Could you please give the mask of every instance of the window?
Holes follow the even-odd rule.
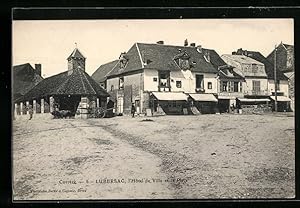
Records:
[[[223,92],[227,92],[227,81],[223,81],[222,84],[222,90]]]
[[[208,89],[212,89],[212,82],[208,82]]]
[[[188,60],[180,59],[179,60],[179,64],[180,68],[184,69],[186,69],[184,70],[189,69],[189,61]]]
[[[255,92],[259,92],[260,90],[260,81],[254,81],[253,79],[253,91]]]
[[[234,82],[234,92],[238,92],[238,86],[239,82]]]
[[[176,81],[176,86],[177,88],[181,88],[182,84],[181,81]]]
[[[164,88],[168,88],[170,85],[170,72],[168,71],[163,71],[159,72],[159,86]]]
[[[157,78],[155,76],[153,79],[154,82],[157,82]]]
[[[120,77],[119,80],[119,89],[123,89],[124,87],[124,77]]]
[[[228,92],[234,92],[234,86],[233,82],[228,82]]]
[[[204,88],[203,85],[203,75],[196,75],[196,88]]]
[[[100,83],[100,85],[104,90],[105,88],[105,83]]]
[[[111,91],[115,90],[114,89],[114,86],[112,84],[111,86]]]
[[[257,64],[252,64],[252,69],[255,74],[258,70],[258,68]]]

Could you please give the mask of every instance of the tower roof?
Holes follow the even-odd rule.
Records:
[[[77,58],[86,59],[79,50],[78,48],[75,48],[71,54],[67,59],[68,60],[71,58]]]

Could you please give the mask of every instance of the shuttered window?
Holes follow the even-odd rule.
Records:
[[[260,90],[260,81],[254,81],[253,79],[253,91],[255,92],[259,92]]]

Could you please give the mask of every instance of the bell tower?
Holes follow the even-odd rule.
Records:
[[[85,71],[85,61],[86,59],[82,54],[77,47],[76,47],[71,54],[67,59],[68,63],[68,74],[70,74],[72,73],[74,69],[78,69],[78,68],[84,71]]]

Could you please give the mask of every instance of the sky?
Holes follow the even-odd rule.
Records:
[[[214,49],[219,55],[226,54],[230,54],[240,48],[250,50],[259,51],[265,56],[269,55],[274,48],[276,44],[284,43],[294,45],[294,24],[293,19],[260,19],[191,19],[163,20],[69,20],[17,21],[13,21],[13,39],[13,51],[12,53],[13,65],[29,63],[34,67],[34,64],[38,63],[42,64],[42,76],[45,78],[67,70],[67,57],[73,52],[76,42],[78,48],[86,58],[86,72],[91,75],[102,64],[118,59],[120,53],[128,51],[133,44],[137,42],[144,43],[155,43],[158,41],[163,40],[166,45],[183,45],[186,38],[189,43],[195,43],[205,48]]]

